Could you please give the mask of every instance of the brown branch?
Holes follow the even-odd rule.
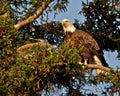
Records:
[[[111,69],[111,68],[98,65],[94,64],[88,64],[84,67],[87,69],[98,69],[109,72],[111,71],[115,72],[115,70]]]
[[[32,43],[21,46],[18,48],[17,49],[18,52],[28,48],[30,48],[36,45],[47,46],[48,44],[49,48],[53,48],[52,45],[51,45],[43,40],[40,40],[40,41],[36,43]]]
[[[39,7],[33,15],[22,21],[17,23],[17,24],[14,25],[15,28],[18,29],[32,22],[43,13],[44,9],[46,9],[49,3],[50,3],[54,0],[49,0],[46,2],[42,2],[41,6]]]

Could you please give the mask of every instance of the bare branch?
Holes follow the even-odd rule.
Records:
[[[22,21],[21,21],[14,25],[15,28],[17,29],[21,28],[21,27],[26,25],[32,22],[43,13],[44,9],[46,9],[49,3],[50,3],[54,0],[48,0],[48,2],[42,2],[41,6],[39,7],[33,15]]]
[[[111,68],[98,65],[94,64],[88,64],[84,67],[87,69],[98,69],[109,72],[110,71],[116,72],[114,71],[116,70],[111,69]]]
[[[24,45],[18,48],[17,49],[18,52],[28,48],[30,48],[36,45],[47,46],[48,44],[50,48],[52,48],[52,44],[51,46],[50,44],[46,42],[46,44],[44,40],[40,40],[40,41],[36,43],[32,43]]]

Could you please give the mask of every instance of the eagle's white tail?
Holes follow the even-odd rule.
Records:
[[[97,65],[101,65],[102,67],[102,64],[99,58],[95,55],[93,57],[95,62]],[[103,70],[97,69],[96,72],[98,74],[100,74],[102,71]]]

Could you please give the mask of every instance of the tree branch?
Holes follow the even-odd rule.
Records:
[[[111,71],[115,72],[115,70],[111,69],[111,68],[98,65],[94,64],[88,64],[84,67],[87,69],[98,69],[109,72]]]
[[[111,35],[107,35],[103,33],[99,32],[99,36],[104,37],[110,40],[115,43],[120,43],[120,39],[119,38],[117,39],[112,38],[112,36]]]
[[[32,22],[43,13],[44,9],[46,9],[49,3],[50,3],[54,0],[49,0],[46,2],[42,2],[41,6],[39,7],[33,15],[22,21],[21,21],[14,25],[15,28],[18,29]]]
[[[36,43],[32,43],[21,46],[18,48],[17,49],[18,53],[19,52],[25,49],[30,48],[36,45],[47,46],[48,45],[50,49],[53,48],[51,44],[50,46],[50,44],[46,42],[46,44],[44,40],[40,40],[40,41]]]

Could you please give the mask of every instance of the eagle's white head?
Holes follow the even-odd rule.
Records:
[[[76,29],[70,20],[66,19],[63,19],[61,23],[63,27],[65,33],[66,32],[74,32]]]

